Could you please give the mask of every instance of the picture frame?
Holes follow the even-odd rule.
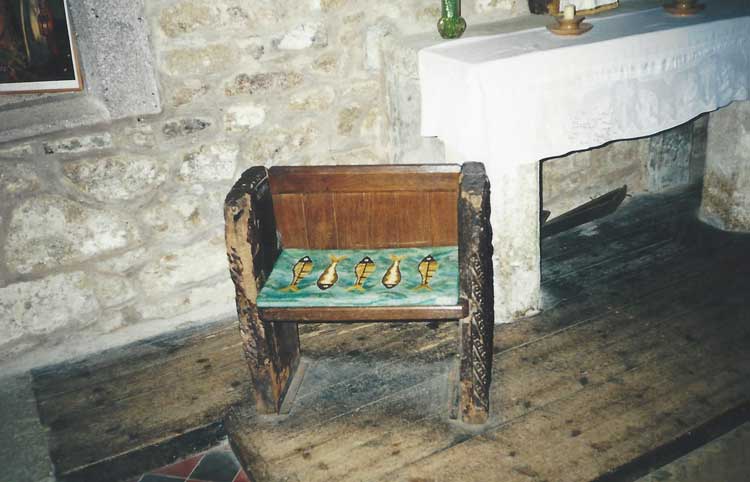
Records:
[[[67,0],[2,0],[0,4],[0,95],[36,93],[72,92],[83,90],[83,77],[69,15]]]

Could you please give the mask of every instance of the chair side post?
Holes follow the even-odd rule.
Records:
[[[244,354],[248,364],[255,391],[256,406],[259,413],[278,413],[285,394],[299,362],[300,354],[297,324],[280,324],[264,321],[259,317],[256,302],[258,293],[269,276],[280,250],[277,234],[267,170],[263,167],[254,167],[246,170],[226,197],[224,207],[226,244],[231,277],[235,285],[237,310]]]
[[[469,313],[460,323],[461,336],[459,409],[463,423],[480,424],[487,421],[489,414],[489,402],[493,353],[494,309],[492,228],[490,222],[490,189],[489,180],[481,163],[467,163],[463,166],[460,181],[458,208],[459,266],[460,296],[468,301]]]

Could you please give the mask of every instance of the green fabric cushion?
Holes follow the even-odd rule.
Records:
[[[456,305],[458,301],[458,250],[456,246],[441,247],[347,250],[322,250],[286,249],[282,251],[268,280],[258,296],[257,305],[262,308],[274,307],[379,306],[423,306]],[[338,281],[332,286],[324,291],[317,286],[318,279],[331,263],[331,257],[347,257],[337,264]],[[392,264],[391,255],[403,257],[400,263],[401,283],[390,289],[386,288],[382,282],[383,276]],[[312,270],[298,284],[299,291],[288,290],[294,276],[293,270],[296,263],[306,256],[312,261]],[[369,257],[375,264],[374,270],[362,283],[364,291],[350,289],[357,281],[355,267],[365,257]],[[431,289],[417,289],[423,280],[418,268],[420,262],[430,254],[437,263],[437,268],[428,283]]]

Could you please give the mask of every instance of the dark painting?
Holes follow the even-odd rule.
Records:
[[[69,22],[65,0],[0,0],[0,93],[36,92],[49,91],[78,90],[81,85]]]

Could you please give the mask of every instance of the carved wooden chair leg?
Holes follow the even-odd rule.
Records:
[[[462,421],[472,424],[480,424],[487,421],[489,414],[489,399],[492,369],[494,321],[494,306],[492,250],[492,234],[490,222],[490,212],[489,183],[482,164],[475,163],[464,164],[461,177],[458,209],[459,223],[459,245],[460,287],[461,297],[467,300],[469,305],[469,315],[461,320],[461,346],[459,407]]]
[[[260,319],[254,300],[268,277],[279,252],[279,248],[267,172],[262,166],[247,170],[227,196],[225,203],[225,235],[231,276],[235,286],[237,308],[243,347],[253,383],[258,413],[278,413],[291,380],[298,365],[300,356],[297,324],[277,324]]]
[[[285,323],[263,322],[257,315],[257,310],[254,306],[245,316],[240,317],[240,331],[243,343],[243,350],[249,367],[254,389],[257,413],[278,414],[280,410],[290,384],[298,368],[300,356],[299,341],[296,323]]]

